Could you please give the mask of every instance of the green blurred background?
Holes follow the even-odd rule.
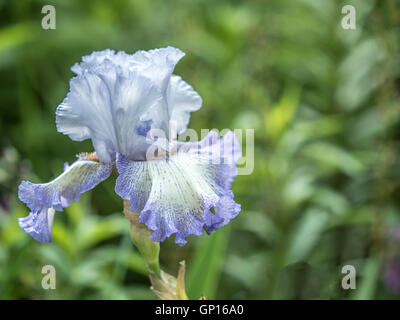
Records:
[[[236,201],[242,205],[242,213],[228,225],[211,236],[189,237],[188,245],[178,248],[170,238],[161,246],[161,262],[167,272],[176,274],[179,261],[185,259],[187,264],[186,286],[190,298],[253,299],[393,299],[400,297],[400,183],[400,55],[400,2],[395,0],[300,0],[230,1],[226,0],[178,1],[145,0],[125,1],[0,1],[0,299],[153,299],[143,261],[131,243],[128,223],[123,217],[121,200],[114,192],[114,180],[110,179],[82,196],[80,200],[55,217],[52,244],[37,243],[18,228],[17,217],[28,215],[28,209],[17,199],[17,187],[22,179],[45,183],[60,174],[64,162],[73,162],[77,153],[92,150],[91,142],[76,143],[56,131],[54,111],[66,94],[72,74],[69,68],[84,55],[107,48],[129,52],[171,45],[180,48],[187,54],[175,70],[199,92],[204,101],[202,109],[192,115],[190,128],[255,128],[255,168],[251,175],[237,177],[233,186]],[[341,26],[341,8],[345,3],[356,7],[357,30],[344,30]],[[57,273],[57,290],[43,290],[41,268],[47,264],[55,265]],[[357,269],[357,290],[342,290],[342,267],[349,264]],[[46,3],[56,6],[56,30],[43,30],[41,9]]]

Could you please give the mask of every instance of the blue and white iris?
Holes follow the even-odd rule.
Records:
[[[130,201],[131,211],[140,212],[140,221],[153,231],[151,239],[160,242],[175,233],[175,242],[181,245],[185,244],[187,235],[201,235],[204,229],[208,234],[225,225],[240,212],[240,205],[234,202],[231,184],[237,173],[236,162],[242,156],[239,143],[231,130],[218,140],[218,133],[212,131],[200,142],[176,142],[166,133],[166,143],[162,143],[151,132],[159,130],[168,133],[172,122],[178,134],[183,132],[189,123],[190,113],[199,109],[203,101],[196,91],[179,76],[173,74],[174,66],[185,55],[178,49],[169,47],[147,51],[139,51],[131,55],[110,50],[95,52],[82,58],[82,62],[74,65],[71,70],[77,75],[70,80],[70,91],[56,110],[57,130],[76,141],[91,139],[95,154],[80,154],[74,163],[66,167],[61,175],[49,183],[39,184],[23,181],[19,188],[19,198],[32,210],[27,217],[18,219],[20,227],[35,239],[44,242],[50,242],[54,212],[59,211],[78,199],[82,193],[91,189],[110,176],[114,165],[119,173],[114,191],[123,199]],[[147,153],[155,144],[157,150],[150,159]]]

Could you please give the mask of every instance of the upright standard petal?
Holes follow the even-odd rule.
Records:
[[[185,54],[179,49],[172,47],[167,47],[146,51],[138,51],[130,57],[129,64],[131,70],[136,70],[153,81],[157,85],[164,96],[165,102],[165,107],[168,113],[168,125],[172,121],[176,128],[178,134],[182,132],[186,129],[189,122],[191,112],[196,111],[201,108],[202,100],[198,93],[187,83],[179,76],[172,74],[175,66]],[[169,134],[170,127],[168,126],[166,134]]]
[[[176,63],[185,55],[180,49],[169,47],[145,51],[138,51],[131,55],[121,51],[116,53],[112,50],[107,50],[96,52],[82,58],[82,62],[74,65],[71,69],[78,75],[70,81],[70,92],[56,110],[56,122],[58,131],[69,136],[72,140],[79,141],[90,139],[99,158],[103,162],[114,162],[116,151],[126,155],[132,160],[145,160],[145,152],[152,140],[148,141],[147,133],[152,129],[161,130],[166,138],[170,138],[170,120],[179,133],[185,130],[188,124],[191,112],[198,110],[201,106],[201,98],[189,85],[178,76],[172,74]]]
[[[115,51],[110,49],[104,49],[106,50],[92,52],[90,55],[83,56],[81,63],[75,63],[70,69],[77,75],[81,75],[88,71],[94,71],[98,70],[99,66],[103,65],[106,60],[115,65],[123,67],[123,66],[127,65],[127,54],[123,51],[115,53]]]
[[[22,181],[19,187],[18,195],[21,201],[25,203],[31,211],[27,217],[19,219],[19,224],[21,228],[35,239],[39,241],[47,242],[51,241],[51,229],[53,220],[54,210],[60,211],[74,201],[78,200],[81,194],[93,188],[99,183],[109,177],[113,165],[101,163],[84,158],[80,158],[70,166],[66,166],[63,173],[51,182],[42,184],[35,184],[28,181]]]
[[[80,141],[90,138],[100,161],[109,163],[114,161],[116,151],[120,152],[136,160],[144,160],[146,151],[150,144],[146,140],[146,134],[151,128],[166,129],[167,115],[163,107],[162,96],[158,88],[148,79],[137,73],[133,73],[126,77],[110,67],[104,70],[104,74],[86,72],[72,79],[70,83],[70,91],[67,96],[57,109],[56,114],[56,122],[58,131],[68,135],[73,140]]]
[[[132,54],[128,54],[122,51],[116,52],[113,50],[107,49],[102,51],[94,52],[92,54],[82,57],[82,62],[76,64],[70,69],[79,76],[86,72],[101,73],[103,72],[101,65],[108,64],[112,65],[126,75],[131,72],[137,72],[146,77],[155,83],[163,93],[166,91],[171,76],[175,66],[185,54],[180,49],[169,46],[164,48],[154,49],[148,51],[140,50]]]
[[[185,245],[188,234],[200,235],[203,229],[210,233],[225,225],[240,212],[240,205],[234,202],[231,190],[231,184],[237,173],[236,162],[241,155],[240,147],[237,140],[232,132],[227,133],[223,138],[217,139],[217,133],[212,132],[204,139],[197,143],[186,144],[175,154],[163,159],[148,161],[132,161],[122,154],[118,154],[116,163],[119,174],[116,184],[116,193],[126,200],[130,201],[132,211],[140,212],[140,221],[148,226],[153,232],[151,240],[161,242],[174,233],[176,234],[175,242],[180,245]],[[215,213],[210,212],[214,206]]]
[[[160,89],[162,93],[166,92],[171,76],[176,65],[185,54],[180,49],[168,46],[170,47],[156,49],[145,51],[140,50],[130,56],[129,61],[130,69],[139,72],[153,81]]]
[[[172,76],[169,83],[167,94],[168,109],[170,117],[170,121],[176,124],[176,129],[178,134],[182,133],[187,127],[189,123],[190,117],[190,113],[196,111],[200,109],[202,104],[202,100],[199,94],[187,83],[179,76],[173,75]]]

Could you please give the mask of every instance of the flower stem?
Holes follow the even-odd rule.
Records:
[[[129,210],[130,206],[129,201],[124,200],[124,212],[125,216],[131,223],[130,228],[130,232],[131,238],[134,244],[141,254],[145,260],[148,267],[157,277],[161,277],[159,261],[159,254],[160,246],[158,242],[155,242],[150,239],[152,231],[148,229],[145,225],[139,222],[139,213],[133,212]]]
[[[130,235],[134,244],[145,260],[148,268],[149,276],[152,285],[151,289],[157,296],[160,300],[189,300],[186,292],[184,279],[185,271],[185,263],[183,260],[180,264],[179,272],[177,278],[165,272],[160,269],[159,258],[160,245],[159,242],[155,242],[150,239],[152,232],[143,224],[139,222],[139,213],[130,211],[130,202],[125,200],[124,203],[124,212],[125,216],[130,222]]]

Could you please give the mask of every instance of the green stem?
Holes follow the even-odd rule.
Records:
[[[128,201],[124,200],[124,213],[126,218],[131,222],[130,231],[130,235],[132,240],[134,244],[145,260],[148,267],[156,276],[160,278],[161,276],[159,261],[159,254],[160,246],[158,242],[155,242],[150,239],[152,231],[148,229],[145,225],[139,222],[139,214],[135,212],[129,210],[130,205]]]
[[[160,269],[159,258],[160,244],[151,240],[152,231],[148,229],[145,225],[139,222],[139,214],[129,210],[130,206],[129,201],[124,200],[124,212],[125,216],[130,222],[130,235],[134,244],[145,260],[148,268],[149,277],[152,285],[151,289],[157,296],[160,300],[189,300],[186,292],[184,279],[185,275],[185,264],[182,260],[177,279]]]

